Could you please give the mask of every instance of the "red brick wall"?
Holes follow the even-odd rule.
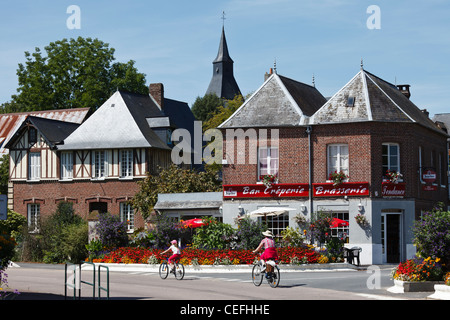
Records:
[[[419,182],[419,171],[418,147],[422,146],[425,157],[423,165],[431,166],[431,152],[435,150],[436,156],[441,153],[443,161],[447,161],[446,137],[419,125],[403,123],[387,123],[363,122],[356,123],[325,125],[314,125],[311,136],[313,157],[313,183],[324,183],[327,179],[327,144],[348,144],[349,150],[349,180],[354,182],[368,181],[370,185],[371,197],[375,197],[375,191],[381,198],[382,168],[382,143],[390,142],[400,144],[400,168],[406,187],[406,198],[412,198],[446,202],[448,198],[448,190],[438,185],[438,191],[431,192],[422,190],[422,186]],[[308,163],[308,139],[305,126],[296,128],[279,128],[279,182],[284,183],[307,183],[309,170]],[[223,167],[223,184],[237,184],[256,183],[258,178],[257,164],[237,164],[237,147],[233,152],[235,163]],[[226,149],[226,136],[224,133],[224,158],[232,151]],[[249,144],[247,140],[246,145],[247,151]],[[436,168],[438,173],[441,168]]]
[[[56,211],[57,205],[56,199],[67,197],[67,200],[73,202],[73,207],[76,213],[87,220],[89,212],[89,201],[97,202],[97,199],[92,199],[98,196],[100,202],[107,202],[108,212],[114,214],[119,214],[120,210],[120,202],[125,201],[125,197],[131,198],[139,190],[136,181],[107,180],[100,182],[93,182],[89,180],[65,182],[54,181],[30,183],[14,181],[14,211],[27,216],[27,204],[34,201],[40,204],[40,213],[42,218],[50,215]],[[135,218],[135,228],[143,226],[143,219],[138,213]]]

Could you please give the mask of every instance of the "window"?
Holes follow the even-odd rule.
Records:
[[[60,158],[61,175],[61,179],[65,180],[72,179],[73,177],[73,157],[72,152],[62,152]]]
[[[120,218],[122,222],[127,222],[127,231],[129,232],[133,232],[134,230],[134,213],[133,209],[131,205],[125,202],[121,202],[120,205]]]
[[[258,177],[264,175],[277,175],[278,173],[279,163],[278,148],[274,147],[268,147],[266,148],[260,148],[259,151],[258,173]]]
[[[349,175],[349,161],[348,144],[334,144],[332,145],[328,145],[328,172],[327,177],[334,172],[338,172],[342,171],[347,175]]]
[[[353,107],[355,102],[355,97],[351,96],[349,96],[347,100],[347,107]]]
[[[276,236],[281,236],[281,232],[289,226],[289,214],[282,214],[278,216],[267,216],[267,221],[268,229]]]
[[[36,143],[37,141],[37,130],[35,128],[31,127],[30,126],[28,133],[29,146],[30,145],[32,145]]]
[[[387,171],[400,172],[400,162],[399,145],[394,143],[384,143],[382,146],[382,167],[383,177],[385,177]]]
[[[40,152],[30,152],[29,157],[29,180],[39,180],[40,178],[41,160],[41,156]]]
[[[92,177],[95,178],[102,178],[106,177],[107,168],[106,157],[106,151],[93,151],[92,154]]]
[[[349,226],[343,226],[341,227],[331,228],[331,236],[334,237],[345,240],[346,243],[350,242],[349,241]],[[333,212],[332,214],[332,218],[336,218],[349,222],[349,213],[347,212]]]
[[[133,175],[133,150],[121,150],[120,153],[120,177],[123,178],[128,177],[132,177]]]
[[[27,207],[27,215],[28,225],[30,232],[38,232],[39,230],[40,209],[40,204],[28,204]]]

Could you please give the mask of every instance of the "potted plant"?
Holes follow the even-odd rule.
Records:
[[[259,178],[266,187],[271,187],[272,184],[277,183],[277,179],[276,175],[268,174],[266,175],[261,175]]]
[[[386,176],[390,183],[394,183],[396,184],[402,179],[403,175],[398,171],[393,171],[387,170],[386,172]]]
[[[329,174],[329,181],[330,179],[333,183],[333,186],[336,186],[340,184],[345,180],[349,178],[348,174],[347,176],[343,171],[336,172],[338,171],[335,171]]]

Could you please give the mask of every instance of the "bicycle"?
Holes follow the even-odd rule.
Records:
[[[184,277],[185,273],[185,269],[183,264],[179,262],[174,262],[174,267],[173,271],[174,275],[177,280],[182,280]],[[168,264],[168,257],[167,260],[162,262],[160,265],[159,270],[159,274],[162,279],[166,279],[168,277],[170,268]]]
[[[278,266],[274,260],[270,260],[266,262],[265,267],[261,261],[254,265],[252,271],[252,281],[255,286],[260,286],[262,282],[264,277],[265,277],[271,287],[274,288],[278,286],[280,279],[280,271]]]

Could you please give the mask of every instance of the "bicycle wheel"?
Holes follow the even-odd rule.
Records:
[[[263,274],[261,271],[261,264],[257,264],[253,266],[252,273],[252,280],[254,285],[256,286],[260,286],[262,282],[263,278]]]
[[[184,265],[181,263],[175,263],[175,276],[177,280],[182,280],[184,278],[185,272]]]
[[[268,280],[269,285],[273,288],[277,287],[279,283],[280,279],[280,273],[279,268],[278,266],[274,266],[274,268],[273,272],[268,273],[267,282]]]
[[[164,261],[164,262],[161,263],[159,270],[159,274],[162,279],[166,279],[169,273],[169,269],[167,264],[168,263]]]

